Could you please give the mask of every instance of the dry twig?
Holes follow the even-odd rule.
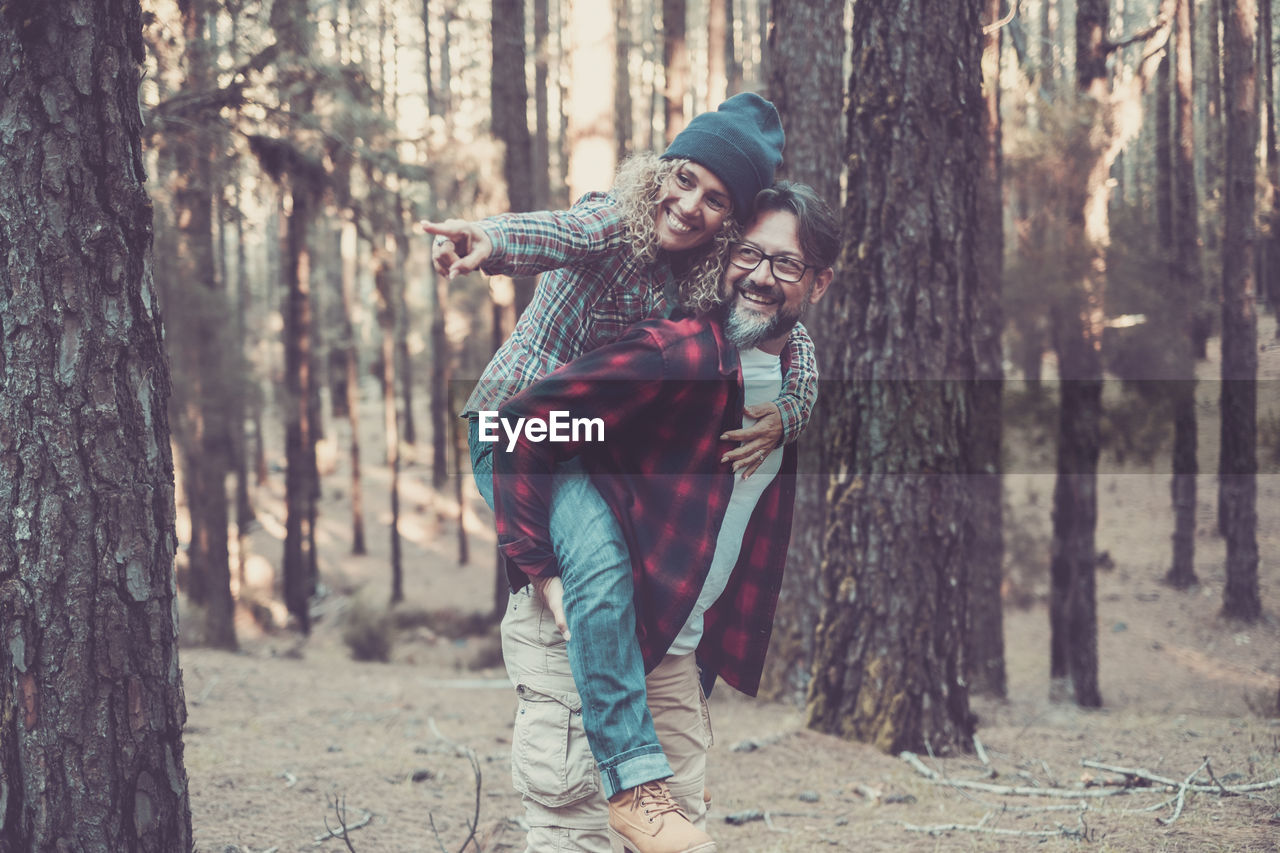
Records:
[[[467,824],[469,831],[468,835],[457,852],[462,853],[475,841],[481,802],[482,778],[480,763],[474,750],[445,738],[437,726],[433,718],[428,718],[429,726],[438,739],[454,748],[456,754],[467,758],[472,766],[475,782],[475,797],[474,814],[472,820]],[[433,833],[442,853],[448,853],[438,830],[434,822],[434,817],[429,812],[429,820]]]
[[[326,815],[324,822],[326,832],[314,839],[313,846],[318,846],[326,842],[331,838],[341,838],[351,853],[355,853],[355,849],[348,835],[349,832],[361,828],[371,822],[374,813],[361,809],[363,816],[359,822],[349,825],[346,821],[346,814],[345,795],[336,796],[331,800],[326,794],[326,801],[334,813],[339,825],[336,829],[329,826]]]

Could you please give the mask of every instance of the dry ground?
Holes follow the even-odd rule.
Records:
[[[318,603],[316,631],[304,642],[289,632],[263,632],[245,612],[239,626],[243,650],[235,654],[185,647],[182,658],[189,715],[185,741],[197,849],[206,853],[347,849],[342,839],[316,840],[337,823],[333,803],[345,804],[345,817],[352,846],[357,851],[459,851],[477,801],[476,776],[458,747],[474,750],[480,771],[478,840],[483,851],[521,851],[520,804],[510,785],[508,755],[514,693],[506,683],[493,636],[457,636],[466,615],[491,606],[494,544],[486,515],[467,516],[472,566],[458,566],[455,508],[430,491],[423,465],[407,470],[405,535],[406,603],[391,663],[355,663],[340,636],[357,600],[381,608],[389,591],[384,518],[375,514],[387,472],[370,463],[365,473],[371,556],[350,557],[345,473],[328,476],[320,536],[322,576],[331,593]],[[1041,594],[1046,570],[1034,564],[1009,567],[1030,589],[1033,605],[1005,613],[1009,700],[974,699],[989,768],[974,755],[922,760],[948,780],[1068,791],[1113,789],[1119,774],[1081,766],[1088,759],[1182,781],[1209,760],[1213,775],[1228,787],[1280,778],[1280,721],[1274,714],[1280,675],[1280,584],[1274,569],[1280,550],[1280,475],[1260,476],[1258,505],[1264,618],[1256,625],[1235,624],[1219,618],[1225,546],[1213,533],[1214,478],[1201,477],[1197,566],[1202,586],[1180,593],[1162,585],[1172,528],[1167,474],[1110,466],[1101,479],[1098,547],[1110,555],[1098,585],[1102,711],[1049,702],[1047,616]],[[1158,785],[1107,798],[1017,797],[928,780],[902,759],[805,729],[800,710],[745,698],[720,685],[711,699],[716,742],[710,757],[711,831],[724,851],[929,850],[1263,851],[1280,849],[1280,786],[1243,796],[1189,793],[1175,821],[1177,791]],[[258,494],[262,524],[249,541],[245,596],[268,599],[281,549],[277,482]],[[1042,548],[1051,503],[1052,476],[1020,473],[1007,478],[1011,517]],[[1212,383],[1204,383],[1201,471],[1215,470],[1216,434]],[[1280,378],[1280,354],[1264,325],[1263,376]],[[372,438],[365,445],[366,461],[381,449]]]

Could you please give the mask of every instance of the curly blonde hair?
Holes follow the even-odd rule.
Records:
[[[621,212],[629,243],[638,261],[645,265],[652,263],[660,250],[655,225],[655,208],[664,182],[680,166],[691,161],[678,158],[666,160],[651,152],[632,155],[619,167],[611,193]],[[688,266],[675,272],[680,305],[694,312],[703,312],[719,304],[721,279],[729,244],[741,236],[742,228],[731,212],[710,243],[691,252]]]

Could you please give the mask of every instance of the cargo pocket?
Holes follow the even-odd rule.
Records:
[[[512,756],[512,776],[515,789],[544,806],[556,808],[581,800],[596,793],[600,786],[583,725],[580,700],[576,694],[540,690],[523,683],[517,686],[518,704],[514,728]]]

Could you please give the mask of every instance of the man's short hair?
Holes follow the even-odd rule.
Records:
[[[833,266],[838,256],[840,245],[840,225],[837,216],[824,199],[812,188],[805,184],[789,181],[780,181],[761,191],[755,198],[755,215],[771,211],[790,212],[797,217],[799,242],[807,262],[815,264],[821,269]]]

